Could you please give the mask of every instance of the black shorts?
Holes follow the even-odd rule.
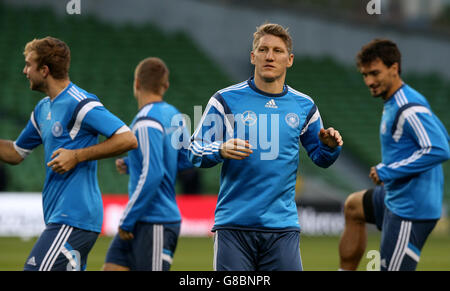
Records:
[[[64,271],[85,270],[86,268],[88,254],[91,250],[97,239],[99,233],[80,229],[68,225],[60,224],[48,224],[46,228],[40,236],[27,259],[23,269],[26,271]]]
[[[421,251],[428,236],[435,227],[437,220],[411,220],[400,217],[391,212],[384,204],[385,191],[383,186],[379,186],[366,192],[363,197],[363,206],[366,222],[376,224],[377,228],[382,231],[380,250],[380,270],[403,270],[401,271],[415,270],[420,258]]]
[[[105,263],[113,263],[121,266],[128,267],[132,270],[141,271],[169,271],[171,266],[174,253],[177,245],[180,229],[180,223],[170,224],[154,224],[143,222],[137,222],[133,232],[134,239],[126,241],[122,240],[117,233],[112,242],[107,253]]]
[[[219,271],[302,271],[302,266],[299,246],[300,238],[300,233],[296,231],[273,232],[227,229],[219,229],[215,231],[214,240],[214,270]]]
[[[363,197],[363,208],[366,222],[368,223],[375,224],[380,231],[382,228],[384,210],[385,210],[384,202],[385,192],[383,186],[377,186],[376,188],[370,189],[366,191]]]

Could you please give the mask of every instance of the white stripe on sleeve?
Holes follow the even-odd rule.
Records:
[[[41,138],[42,138],[41,132],[39,128],[36,123],[34,113],[34,111],[32,111],[30,119],[34,127],[38,133]]]
[[[301,135],[303,135],[308,129],[309,125],[320,119],[321,119],[321,117],[318,109],[316,109],[315,113],[313,115],[310,119],[308,123],[301,132],[300,136]]]
[[[101,102],[96,101],[92,101],[85,104],[78,113],[76,119],[75,123],[70,132],[70,136],[73,140],[81,129],[81,125],[83,120],[89,111],[96,107],[103,106]]]
[[[120,221],[120,225],[121,225],[133,207],[142,192],[143,187],[147,179],[149,167],[150,154],[148,132],[147,127],[143,126],[138,127],[134,126],[133,130],[137,130],[139,142],[139,147],[142,153],[142,170],[135,190],[133,193],[131,198],[128,203]],[[158,123],[153,121],[153,123],[158,124]],[[152,121],[150,120],[144,120],[147,121]]]
[[[135,131],[142,128],[148,128],[146,127],[154,128],[162,132],[164,132],[164,129],[162,125],[158,122],[153,120],[148,119],[144,119],[139,121],[133,126],[133,132],[137,132]]]
[[[431,113],[429,109],[423,106],[413,106],[403,111],[400,116],[396,125],[396,130],[393,135],[393,139],[397,142],[399,141],[403,134],[405,120],[409,117],[414,116],[418,119],[416,115],[416,113],[426,113],[431,115]],[[421,133],[426,134],[425,130],[424,129]],[[419,139],[420,138],[420,134],[418,134]]]

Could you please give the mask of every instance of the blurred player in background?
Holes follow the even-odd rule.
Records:
[[[311,159],[320,167],[328,167],[337,159],[343,142],[339,132],[333,128],[323,129],[322,122],[318,109],[310,97],[293,89],[285,84],[286,70],[293,65],[292,40],[286,29],[277,24],[265,24],[260,26],[254,34],[251,62],[255,67],[254,76],[246,81],[219,91],[211,97],[201,120],[191,139],[189,155],[194,165],[198,167],[211,167],[223,161],[221,183],[215,215],[214,270],[257,270],[261,271],[284,270],[302,270],[299,246],[299,233],[300,229],[295,198],[295,187],[299,158],[299,143],[300,141]]]
[[[160,271],[169,271],[176,247],[180,230],[181,216],[175,198],[175,184],[178,171],[193,167],[187,157],[187,146],[189,142],[189,136],[182,117],[178,110],[173,106],[163,101],[163,97],[169,86],[169,71],[164,62],[158,58],[147,58],[140,62],[135,71],[134,94],[137,100],[139,111],[132,123],[131,127],[138,140],[139,148],[129,152],[128,157],[116,160],[117,170],[122,174],[129,173],[129,201],[120,222],[118,233],[114,238],[107,253],[103,270],[108,271],[121,270]],[[183,138],[186,142],[183,147]]]
[[[400,76],[401,70],[401,54],[396,44],[389,40],[376,39],[364,46],[357,56],[357,65],[373,97],[381,97],[384,104],[380,130],[382,162],[371,168],[369,176],[377,187],[351,194],[345,202],[345,216],[346,222],[339,246],[341,270],[353,270],[357,268],[366,246],[366,223],[375,224],[382,232],[380,251],[381,259],[380,266],[382,270],[415,270],[420,257],[420,253],[428,236],[432,231],[441,215],[443,194],[443,176],[442,163],[450,158],[448,134],[442,123],[432,111],[425,97],[403,82]]]
[[[42,193],[45,224],[46,228],[34,246],[24,266],[24,270],[84,270],[87,257],[101,230],[103,215],[103,208],[101,195],[97,181],[97,160],[117,155],[137,147],[136,139],[127,126],[120,120],[103,107],[96,96],[78,87],[69,80],[70,52],[69,48],[63,41],[50,37],[35,39],[27,44],[24,51],[25,65],[23,71],[30,83],[30,88],[48,95],[39,102],[31,114],[30,120],[16,141],[0,140],[0,160],[12,164],[19,164],[40,144],[44,145],[46,168],[46,177]],[[98,134],[108,137],[104,142],[98,143]]]

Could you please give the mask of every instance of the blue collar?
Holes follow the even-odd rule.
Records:
[[[254,78],[252,75],[247,81],[248,84],[251,89],[260,94],[269,97],[281,97],[287,94],[288,92],[288,88],[286,84],[283,86],[283,90],[282,92],[277,94],[269,93],[263,91],[257,88],[254,82]]]
[[[138,113],[142,111],[143,109],[150,105],[161,103],[162,103],[166,102],[163,100],[161,101],[156,101],[147,103],[141,107],[138,111]]]
[[[386,101],[384,101],[385,104],[391,100],[395,99],[393,98],[398,92],[404,88],[406,84],[404,83],[402,83],[402,86],[395,91]]]
[[[52,101],[51,99],[51,103],[55,103],[53,102],[59,97],[66,93],[70,87],[71,88],[73,85],[73,84],[71,81],[67,87],[66,87],[56,96],[55,97]]]

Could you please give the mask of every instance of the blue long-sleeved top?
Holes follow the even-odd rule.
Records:
[[[211,167],[223,161],[218,200],[215,215],[215,224],[213,229],[228,228],[266,230],[300,230],[295,199],[295,188],[299,157],[299,144],[301,143],[314,163],[322,167],[328,167],[338,158],[340,147],[332,149],[320,142],[318,134],[323,125],[318,109],[311,98],[285,85],[282,94],[271,94],[263,92],[255,86],[253,78],[217,92],[210,99],[198,126],[191,139],[188,156],[195,167]],[[253,153],[243,160],[222,159],[219,149],[221,144],[231,138],[238,138],[249,141],[252,146]]]
[[[103,208],[101,195],[97,180],[97,161],[86,161],[78,164],[71,170],[63,174],[58,174],[46,165],[51,159],[53,152],[60,148],[71,149],[85,148],[97,144],[99,134],[109,138],[121,128],[126,127],[124,123],[105,108],[97,97],[74,84],[70,82],[68,86],[63,90],[52,100],[47,96],[38,103],[32,113],[27,125],[14,143],[16,151],[24,158],[35,148],[41,144],[44,146],[44,156],[46,175],[44,186],[42,193],[44,217],[45,224],[55,223],[60,224],[65,224],[89,231],[100,232],[103,219]]]
[[[443,191],[443,172],[441,164],[450,158],[449,142],[450,138],[444,126],[431,109],[425,97],[405,84],[385,102],[380,129],[380,137],[382,153],[382,162],[375,167],[380,180],[384,182],[386,192],[385,201],[386,205],[391,211],[399,216],[409,219],[438,219],[441,215]]]
[[[181,216],[175,198],[175,185],[177,172],[192,167],[187,157],[187,145],[189,138],[183,117],[176,108],[165,102],[156,102],[145,105],[138,113],[131,124],[131,128],[136,136],[139,145],[137,149],[130,151],[126,161],[130,177],[128,186],[129,194],[129,201],[120,222],[120,228],[126,231],[132,231],[137,221],[161,224],[166,223],[181,223]]]

